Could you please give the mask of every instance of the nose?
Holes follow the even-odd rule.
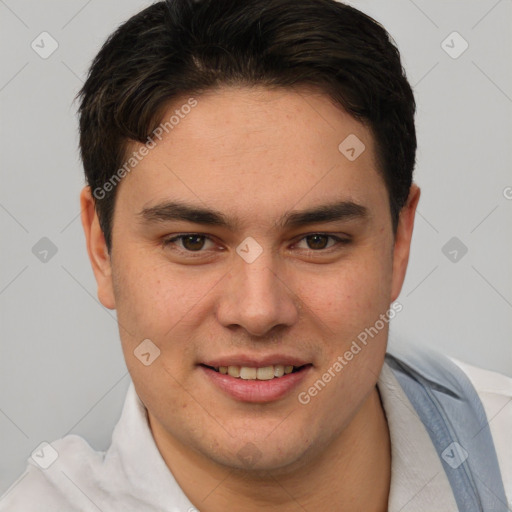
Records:
[[[230,273],[223,282],[225,283],[217,310],[218,321],[225,327],[239,326],[255,337],[263,337],[278,326],[291,326],[298,320],[300,307],[298,298],[293,292],[293,287],[282,271],[279,275],[279,269],[270,251],[265,251],[251,264],[236,255],[234,264]]]

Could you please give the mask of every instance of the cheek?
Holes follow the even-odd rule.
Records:
[[[215,289],[215,285],[220,276],[215,273],[201,272],[199,268],[185,267],[181,268],[161,258],[157,258],[145,251],[140,251],[138,255],[133,253],[131,257],[124,257],[116,262],[113,277],[119,323],[126,327],[125,338],[127,343],[137,343],[146,338],[152,339],[160,346],[170,348],[166,341],[194,326],[208,301],[209,292]],[[178,350],[178,346],[171,349]]]
[[[352,335],[369,324],[373,324],[380,314],[385,312],[389,306],[389,292],[391,284],[390,271],[392,262],[382,258],[382,252],[378,252],[379,257],[359,255],[357,261],[347,262],[328,272],[321,272],[306,279],[302,276],[297,277],[296,282],[305,281],[300,287],[299,295],[308,309],[333,333]]]
[[[195,307],[208,288],[208,281],[185,277],[171,268],[169,263],[149,263],[147,253],[145,257],[136,258],[134,255],[117,262],[113,276],[121,341],[126,364],[141,399],[156,412],[165,410],[168,415],[180,415],[187,416],[192,413],[188,395],[183,393],[183,386],[190,371],[189,366],[184,365],[183,361],[190,362],[193,358],[189,353],[193,347],[186,343],[188,339],[191,318],[195,313]],[[147,339],[151,340],[160,351],[158,356],[148,365],[143,364],[142,360],[137,358],[136,352],[142,341]],[[181,340],[178,344],[172,340]]]

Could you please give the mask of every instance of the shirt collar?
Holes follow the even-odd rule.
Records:
[[[388,503],[388,512],[414,512],[426,510],[442,510],[446,512],[457,512],[458,510],[450,484],[437,452],[424,425],[394,375],[389,365],[385,362],[381,371],[377,385],[389,427],[391,442],[391,455],[392,459],[390,492]]]
[[[136,393],[133,382],[130,382],[121,416],[113,432],[111,445],[105,457],[104,466],[107,474],[116,474],[110,472],[115,471],[124,473],[123,483],[138,500],[147,506],[140,509],[153,510],[163,510],[171,512],[180,512],[196,510],[176,481],[161,455],[156,445],[149,425],[146,408]]]
[[[457,506],[446,474],[426,429],[386,362],[384,362],[377,385],[390,430],[392,463],[388,512],[403,512],[425,510],[442,510],[446,512],[457,512]],[[147,410],[135,391],[134,384],[130,381],[121,417],[113,432],[112,443],[106,454],[103,467],[107,476],[114,474],[125,476],[115,480],[120,482],[124,480],[138,500],[157,509],[179,512],[195,509],[176,481],[159,452],[148,423]]]

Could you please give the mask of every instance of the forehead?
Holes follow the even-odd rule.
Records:
[[[251,216],[262,211],[277,213],[298,203],[305,206],[342,199],[369,203],[385,196],[385,186],[376,166],[373,138],[369,129],[334,104],[329,97],[310,89],[282,89],[272,90],[262,87],[228,87],[194,96],[195,104],[186,97],[172,103],[162,117],[161,140],[154,137],[155,146],[128,173],[119,192],[133,206],[147,207],[169,199],[181,199]],[[140,150],[142,144],[131,144],[128,155]]]

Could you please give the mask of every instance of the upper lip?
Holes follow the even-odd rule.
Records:
[[[294,356],[277,354],[265,356],[265,357],[253,357],[241,354],[239,355],[231,355],[223,357],[217,357],[214,359],[203,360],[200,364],[217,368],[221,366],[239,366],[260,368],[268,366],[283,365],[290,365],[298,367],[312,363]]]

